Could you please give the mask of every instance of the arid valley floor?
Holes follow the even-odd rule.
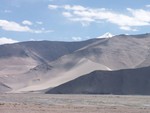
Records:
[[[121,96],[115,95],[117,96],[111,95],[58,95],[40,94],[0,94],[0,113],[149,113],[150,111],[150,96]]]

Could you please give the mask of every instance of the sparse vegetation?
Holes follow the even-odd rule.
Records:
[[[5,105],[4,103],[0,103],[0,106]]]

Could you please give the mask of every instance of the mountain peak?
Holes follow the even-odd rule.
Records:
[[[110,34],[112,33],[107,32],[106,33],[96,38],[110,38],[114,36],[115,35]]]

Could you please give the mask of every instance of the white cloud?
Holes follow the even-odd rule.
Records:
[[[52,30],[35,30],[31,32],[34,33],[39,34],[42,33],[46,33],[55,32]]]
[[[45,30],[45,28],[41,28],[40,30],[32,30],[32,32],[38,34],[42,33],[46,33],[55,32],[52,30]]]
[[[47,6],[49,7],[47,8],[51,9],[55,9],[62,8],[66,10],[73,10],[82,11],[86,10],[86,8],[82,6],[78,5],[70,6],[72,5],[62,5],[64,6],[54,5],[51,4]]]
[[[127,8],[128,11],[131,12],[134,17],[135,18],[140,21],[143,22],[141,21],[146,22],[150,22],[150,11],[148,11],[141,9],[135,9]]]
[[[147,9],[148,7],[149,9],[150,5],[146,5]]]
[[[63,12],[62,15],[66,17],[72,17],[73,15],[69,12]]]
[[[75,41],[81,41],[83,39],[80,37],[73,37],[71,38]]]
[[[0,45],[5,44],[9,44],[19,42],[17,41],[9,38],[3,37],[1,37],[0,40]]]
[[[22,24],[27,25],[32,25],[32,22],[28,20],[24,20],[23,22],[22,20]]]
[[[56,5],[55,5],[48,5],[48,8],[51,9],[56,9],[60,7]]]
[[[4,20],[0,20],[0,26],[3,30],[12,31],[25,32],[31,32],[32,31],[29,27],[25,26],[21,26],[21,25],[15,22],[11,21]]]
[[[86,8],[82,6],[78,5],[70,6],[72,5],[65,5],[61,7],[67,10],[71,10],[82,11],[86,10]]]
[[[88,26],[90,23],[94,21],[92,18],[84,17],[80,18],[70,18],[70,20],[76,22],[80,22],[84,28],[85,27]]]
[[[83,25],[81,26],[86,26],[93,22],[99,23],[100,22],[107,22],[117,25],[120,29],[125,30],[138,31],[134,28],[131,27],[149,26],[150,24],[150,11],[142,9],[135,9],[127,8],[128,15],[126,14],[115,12],[115,11],[104,8],[91,8],[85,7],[78,5],[72,5],[74,6],[69,5],[65,5],[63,6],[57,6],[57,8],[61,8],[63,10],[62,15],[67,18],[71,21],[75,22],[79,22]]]
[[[44,23],[40,21],[35,22],[40,25],[42,25]]]
[[[30,41],[37,41],[35,39],[31,38]]]
[[[11,13],[13,11],[9,10],[4,10],[4,13]]]
[[[137,29],[126,26],[121,26],[120,29],[128,31],[139,31]]]
[[[52,30],[46,30],[42,28],[40,30],[32,29],[31,28],[27,26],[23,26],[18,23],[11,21],[4,20],[0,20],[0,26],[3,30],[10,31],[23,32],[38,33],[44,33],[55,32]],[[29,24],[27,25],[32,24],[28,21],[23,21],[24,24]]]

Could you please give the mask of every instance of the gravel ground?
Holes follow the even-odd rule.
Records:
[[[0,94],[0,113],[150,113],[150,96],[132,96],[104,95],[63,95],[35,94]]]

